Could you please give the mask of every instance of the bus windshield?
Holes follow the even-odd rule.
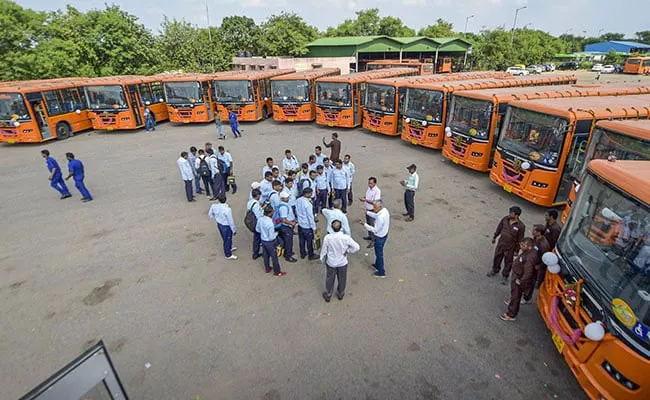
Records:
[[[405,103],[406,103],[404,114],[405,116],[428,121],[428,122],[441,123],[442,109],[443,109],[442,104],[444,96],[442,92],[437,90],[419,89],[413,89],[411,88],[407,90]]]
[[[280,102],[284,101],[293,102],[310,102],[309,87],[307,80],[279,80],[271,82],[273,98],[273,102]]]
[[[316,84],[316,91],[317,103],[320,105],[329,106],[350,107],[351,105],[350,84],[343,82],[322,82]]]
[[[479,140],[487,141],[489,136],[490,122],[493,109],[493,103],[489,101],[472,99],[467,97],[453,96],[450,107],[449,120],[447,124],[450,128],[459,133],[471,136]]]
[[[505,121],[499,141],[500,148],[541,165],[557,168],[564,139],[567,131],[568,121],[562,118],[510,106],[506,114]]]
[[[18,121],[28,121],[31,119],[28,111],[25,105],[24,100],[22,95],[17,93],[0,93],[0,120],[5,121],[11,120],[17,116]]]
[[[105,85],[101,86],[89,86],[85,87],[86,96],[88,104],[88,108],[92,110],[105,109],[124,109],[128,108],[124,91],[121,85]]]
[[[366,108],[371,110],[382,111],[393,113],[395,112],[395,87],[390,85],[368,84],[366,91]]]
[[[650,142],[636,137],[623,135],[610,131],[598,128],[594,132],[594,133],[587,150],[585,158],[586,162],[576,165],[581,169],[573,174],[573,178],[578,178],[584,174],[587,168],[588,161],[594,159],[606,159],[610,156],[614,156],[618,160],[650,160]]]
[[[650,310],[647,306],[650,288],[650,211],[648,205],[629,197],[590,174],[581,187],[578,200],[572,209],[569,219],[558,242],[558,250],[564,259],[589,286],[600,292],[600,305],[613,311],[612,300],[617,298],[625,301],[632,309],[639,323],[650,325]],[[650,349],[650,338],[640,339],[634,335],[628,335],[636,338],[646,349]],[[633,321],[628,327],[629,331],[635,322]]]
[[[188,104],[203,103],[203,98],[201,94],[201,87],[199,82],[195,81],[184,81],[180,82],[164,82],[164,88],[167,104]]]
[[[231,81],[215,81],[213,82],[217,99],[218,102],[222,103],[235,102],[239,103],[244,102],[253,102],[253,97],[250,80],[233,80]]]

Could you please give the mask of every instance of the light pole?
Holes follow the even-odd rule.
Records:
[[[466,17],[464,32],[464,35],[463,35],[466,39],[466,35],[469,18],[470,19],[474,17],[474,15],[471,15]],[[467,55],[467,50],[465,51],[463,67],[464,71],[466,69]]]
[[[513,25],[511,39],[511,45],[513,44],[514,40],[514,31],[516,26],[517,18],[519,11],[520,11],[527,8],[527,6],[523,6],[521,7],[516,9]]]

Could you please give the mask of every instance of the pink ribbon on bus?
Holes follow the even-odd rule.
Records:
[[[549,322],[554,331],[561,337],[564,342],[570,345],[574,345],[582,333],[580,329],[574,329],[571,336],[567,336],[563,331],[560,326],[558,320],[558,313],[559,309],[558,307],[559,297],[555,296],[552,299],[552,301]]]
[[[521,174],[518,174],[512,177],[509,176],[506,172],[506,171],[505,167],[502,167],[502,175],[504,179],[507,183],[511,184],[517,181],[521,176]]]

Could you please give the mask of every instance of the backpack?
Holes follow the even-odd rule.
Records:
[[[205,177],[211,177],[211,170],[207,161],[205,157],[200,160],[199,168],[198,171],[200,176]]]
[[[253,203],[249,210],[248,209],[246,214],[244,218],[244,223],[247,228],[248,229],[255,234],[256,230],[257,218],[255,214],[252,210],[256,203]]]
[[[305,183],[310,183],[311,181],[310,179],[306,178],[301,180],[300,180],[299,184],[298,197],[302,197],[304,194],[303,192],[305,188]],[[311,187],[311,185],[307,186],[310,187]]]
[[[280,203],[280,204],[276,210],[274,211],[273,218],[274,228],[279,229],[282,225],[282,219],[279,212],[282,207],[289,207],[288,204],[284,203]]]
[[[219,171],[221,174],[225,174],[227,169],[226,165],[224,161],[218,158],[217,159],[217,163]]]

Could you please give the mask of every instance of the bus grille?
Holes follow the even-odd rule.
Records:
[[[9,138],[13,138],[17,137],[17,132],[16,128],[15,128],[4,127],[0,128],[0,135],[1,133],[3,137]]]
[[[102,125],[116,125],[117,121],[117,116],[115,115],[101,115],[100,118]]]
[[[339,112],[338,110],[325,110],[324,109],[323,114],[325,121],[330,122],[335,122],[338,120]]]
[[[372,127],[379,128],[381,124],[381,116],[378,115],[373,113],[369,113],[368,116],[368,121],[370,126]]]
[[[285,116],[289,117],[293,117],[297,116],[298,112],[298,107],[295,105],[283,105],[282,108],[282,110]]]
[[[420,126],[418,127],[413,126],[409,123],[408,128],[409,134],[413,139],[422,140],[424,132],[424,128]]]
[[[184,119],[191,119],[193,112],[192,114],[192,109],[178,109],[178,113],[181,118]]]
[[[453,133],[451,139],[450,137],[451,150],[453,154],[459,157],[464,157],[471,141],[467,137]]]
[[[517,160],[515,161],[510,161],[502,158],[503,163],[502,170],[503,178],[510,184],[514,186],[521,186],[525,176],[526,171],[521,168],[521,162]]]

